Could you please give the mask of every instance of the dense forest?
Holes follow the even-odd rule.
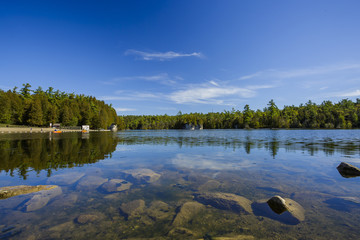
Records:
[[[50,123],[60,123],[64,126],[69,126],[90,125],[91,129],[107,128],[117,120],[116,112],[112,106],[108,105],[92,96],[77,95],[72,93],[61,92],[50,87],[45,92],[40,86],[35,90],[31,90],[31,85],[26,82],[20,90],[16,87],[12,90],[6,91],[0,90],[0,123],[7,124],[21,125],[38,126],[49,126]]]
[[[360,128],[360,99],[352,100],[344,99],[336,103],[325,101],[320,104],[316,104],[310,101],[299,106],[285,106],[280,110],[272,99],[263,110],[252,110],[249,105],[245,105],[242,111],[234,109],[227,111],[212,113],[191,113],[183,114],[179,112],[176,116],[162,115],[147,115],[137,116],[133,115],[117,116],[115,109],[103,101],[98,100],[94,97],[61,92],[50,87],[45,92],[40,86],[35,90],[31,90],[31,85],[27,83],[17,92],[18,87],[7,91],[0,90],[0,123],[5,124],[36,126],[47,126],[51,123],[60,123],[64,126],[71,126],[90,125],[91,129],[107,128],[113,123],[117,123],[120,130],[127,129],[183,129],[186,125],[195,126],[201,126],[205,129],[259,128],[325,128],[329,129],[338,128]]]
[[[273,100],[269,101],[268,106],[262,110],[251,110],[247,104],[242,111],[233,109],[231,111],[227,111],[212,113],[197,113],[183,114],[180,112],[175,116],[162,115],[150,116],[119,116],[117,121],[119,129],[182,129],[186,124],[191,125],[202,125],[204,129],[221,129],[244,128],[314,128],[312,129],[323,128],[329,129],[338,128],[360,128],[360,98],[354,102],[348,99],[344,99],[335,104],[330,101],[325,101],[318,105],[310,101],[299,106],[286,106],[282,109],[278,108]]]

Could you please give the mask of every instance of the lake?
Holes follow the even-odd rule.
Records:
[[[206,130],[200,131],[164,130],[160,131],[124,131],[118,132],[9,134],[0,134],[0,187],[22,185],[56,185],[53,189],[0,199],[0,239],[196,239],[357,239],[360,233],[360,178],[342,176],[336,168],[342,161],[360,167],[360,130]],[[278,213],[266,202],[274,196],[281,196],[287,204],[286,212]]]

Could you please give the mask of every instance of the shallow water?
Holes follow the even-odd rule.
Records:
[[[231,237],[235,239],[356,239],[360,233],[360,178],[343,178],[335,168],[343,161],[360,167],[360,130],[219,130],[185,131],[168,130],[164,131],[126,131],[115,133],[110,132],[83,134],[79,133],[49,134],[4,134],[0,136],[0,186],[57,184],[61,191],[44,196],[32,209],[27,207],[37,193],[22,195],[0,200],[0,239],[158,239],[216,239],[220,237]],[[205,193],[228,193],[248,199],[251,204],[250,211],[246,212],[210,202],[200,201],[196,196]],[[289,212],[279,215],[271,211],[265,201],[275,195],[294,201],[303,207],[305,218],[298,221],[285,217]]]

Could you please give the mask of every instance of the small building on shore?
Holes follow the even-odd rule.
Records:
[[[193,124],[185,124],[184,129],[187,130],[203,130],[203,125],[201,124],[195,124],[197,125]]]
[[[111,125],[108,129],[111,131],[115,132],[119,129],[117,129],[117,125],[115,123],[111,124]]]

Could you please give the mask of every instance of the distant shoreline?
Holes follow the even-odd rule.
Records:
[[[50,128],[32,127],[0,127],[0,134],[3,133],[44,133],[51,132],[55,130],[55,128]],[[79,129],[57,129],[60,130],[63,132],[80,132],[83,130]],[[89,130],[92,131],[111,131],[109,130]]]

